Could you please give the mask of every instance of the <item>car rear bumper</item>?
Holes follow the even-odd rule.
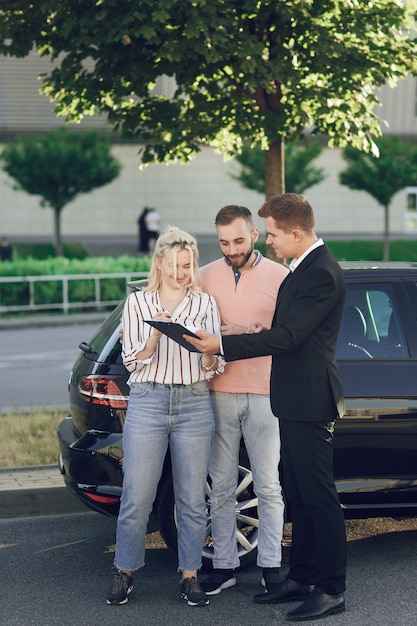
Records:
[[[122,435],[118,433],[105,433],[98,431],[88,431],[81,437],[77,437],[74,431],[72,420],[70,415],[58,425],[57,433],[60,449],[59,462],[60,470],[67,488],[74,494],[89,508],[114,517],[118,515],[122,488]]]

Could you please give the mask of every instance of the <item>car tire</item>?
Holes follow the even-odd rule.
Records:
[[[252,471],[247,467],[240,464],[238,486],[236,492],[236,509],[237,545],[241,568],[245,569],[256,563],[257,553],[259,521],[257,507],[258,501],[253,489]],[[167,545],[173,552],[177,552],[177,532],[175,506],[171,473],[168,473],[162,480],[155,509],[160,534]],[[210,478],[208,478],[207,487],[207,533],[202,555],[202,565],[204,570],[210,570],[213,566],[213,544],[211,539],[210,502],[211,493]]]

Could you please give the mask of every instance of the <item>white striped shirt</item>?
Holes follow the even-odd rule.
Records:
[[[158,291],[135,291],[128,296],[124,308],[122,320],[123,330],[123,344],[122,351],[123,363],[131,374],[128,380],[129,385],[139,382],[151,381],[162,384],[190,384],[207,379],[212,378],[213,372],[204,372],[201,366],[201,353],[191,352],[163,334],[158,342],[156,350],[150,358],[143,360],[139,360],[135,357],[145,346],[147,340],[154,328],[143,320],[152,320],[156,314],[164,310],[161,304]],[[220,317],[215,299],[210,294],[187,291],[187,294],[172,314],[171,318],[173,322],[177,322],[194,332],[200,329],[204,329],[211,333],[220,335]],[[225,367],[223,359],[218,359],[216,373],[221,373]]]

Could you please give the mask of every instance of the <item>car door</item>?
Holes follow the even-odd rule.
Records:
[[[357,511],[371,507],[417,507],[417,368],[416,349],[417,325],[412,299],[416,288],[414,279],[406,284],[401,272],[370,271],[346,272],[347,296],[344,319],[341,326],[336,354],[341,372],[346,402],[346,415],[336,427],[334,467],[336,481],[342,505]]]

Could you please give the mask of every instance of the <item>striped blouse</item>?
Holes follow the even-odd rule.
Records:
[[[136,358],[137,353],[144,349],[146,342],[153,330],[152,326],[143,321],[152,319],[157,313],[164,310],[160,302],[158,291],[135,291],[128,296],[124,308],[122,320],[123,330],[123,341],[122,352],[123,362],[130,374],[128,381],[129,385],[139,382],[151,381],[162,384],[190,384],[207,379],[212,378],[213,372],[205,372],[201,366],[201,353],[191,352],[163,334],[152,357],[141,361]],[[215,299],[209,294],[188,292],[172,314],[171,318],[173,322],[178,322],[192,331],[204,329],[211,333],[220,335],[220,317]],[[215,373],[221,373],[224,368],[224,361],[219,357]]]

